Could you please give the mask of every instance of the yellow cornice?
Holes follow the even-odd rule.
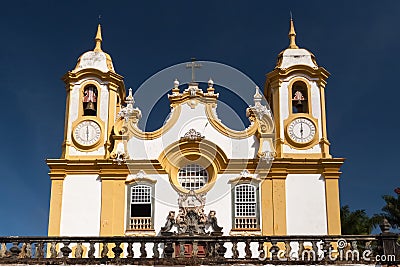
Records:
[[[70,71],[65,74],[62,78],[66,85],[66,90],[69,91],[72,89],[72,84],[78,82],[86,78],[96,77],[103,81],[107,81],[110,88],[115,90],[118,88],[118,92],[120,95],[121,99],[125,99],[126,95],[125,87],[123,79],[123,76],[111,71],[109,71],[106,73],[94,68],[85,68],[75,72]]]
[[[49,166],[50,170],[49,174],[52,180],[55,179],[63,179],[66,175],[77,174],[97,174],[103,177],[110,177],[114,179],[126,179],[126,176],[133,173],[137,173],[139,170],[143,170],[149,174],[163,174],[167,173],[163,169],[160,163],[156,160],[134,160],[136,161],[127,160],[127,164],[119,165],[112,160],[108,160],[98,159],[94,160],[66,159],[47,159],[47,165]]]
[[[268,175],[269,178],[279,178],[283,179],[288,174],[323,174],[326,179],[339,179],[341,173],[340,168],[346,159],[342,158],[338,158],[316,159],[305,158],[301,159],[293,158],[276,158],[273,162]]]
[[[294,65],[290,67],[285,69],[279,68],[277,68],[265,75],[267,79],[266,83],[266,87],[267,86],[272,83],[277,79],[283,79],[293,74],[298,72],[306,74],[312,78],[317,78],[319,79],[319,83],[324,84],[326,84],[326,81],[330,74],[326,69],[322,67],[314,68],[311,67],[306,65]],[[277,87],[273,87],[276,88],[280,88],[279,86]]]
[[[205,104],[212,103],[212,104],[216,103],[218,98],[218,94],[213,93],[212,91],[204,92],[201,90],[196,90],[194,96],[188,91],[185,90],[183,93],[168,95],[168,98],[172,107],[176,106],[177,105],[181,105],[187,103],[190,105],[192,101],[204,103]]]

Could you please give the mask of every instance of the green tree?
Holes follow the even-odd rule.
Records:
[[[341,217],[341,226],[342,234],[347,235],[366,235],[371,234],[372,229],[376,224],[376,217],[371,218],[366,214],[365,210],[360,210],[350,211],[349,205],[346,205],[341,207],[340,213]]]
[[[397,197],[390,195],[384,195],[382,198],[385,200],[386,204],[382,209],[383,213],[380,214],[381,217],[385,217],[389,222],[392,226],[394,228],[400,228],[400,188],[396,188],[394,191],[397,195]]]

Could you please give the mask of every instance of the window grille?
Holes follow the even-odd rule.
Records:
[[[135,185],[130,188],[130,214],[128,222],[128,230],[145,230],[152,229],[152,190],[151,186],[145,185]]]
[[[178,181],[183,188],[190,190],[196,190],[201,188],[205,186],[208,181],[208,174],[206,170],[202,166],[194,164],[190,164],[180,169],[178,175]]]
[[[137,203],[138,204],[151,203],[151,187],[146,185],[137,185],[131,187],[131,204]]]
[[[235,203],[234,207],[235,221],[234,219],[235,228],[240,229],[253,229],[257,228],[258,224],[257,215],[257,206],[256,187],[252,185],[248,184],[243,184],[235,186],[234,194],[235,196],[234,199]]]

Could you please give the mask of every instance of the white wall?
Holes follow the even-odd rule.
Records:
[[[101,181],[99,175],[67,175],[64,180],[63,188],[62,205],[60,228],[60,236],[99,236],[100,228],[101,193]]]
[[[318,174],[289,174],[286,179],[286,209],[287,231],[287,235],[322,235],[327,234],[326,201],[325,194],[325,181],[322,175]]]

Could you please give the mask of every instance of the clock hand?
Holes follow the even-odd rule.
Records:
[[[303,138],[303,130],[302,121],[301,123],[301,127],[300,131],[301,135],[301,138]]]
[[[88,126],[86,128],[86,132],[87,142],[89,138],[89,133]]]

